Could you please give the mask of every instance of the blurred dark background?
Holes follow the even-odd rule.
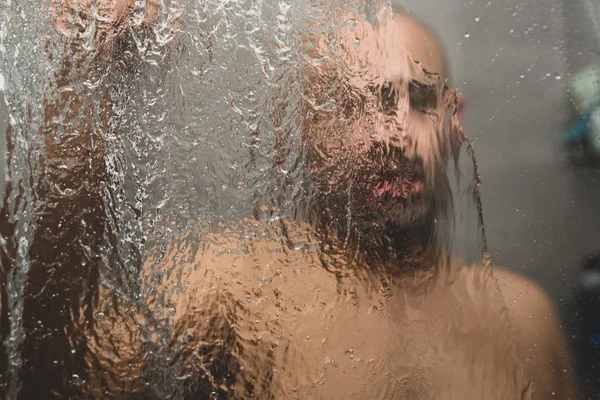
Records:
[[[444,0],[396,0],[395,4],[420,17],[438,32],[447,47],[452,64],[453,86],[464,94],[466,101],[464,128],[469,138],[474,139],[483,183],[482,191],[484,212],[489,248],[495,264],[526,275],[546,290],[559,310],[579,371],[581,399],[600,399],[600,259],[592,257],[600,252],[600,164],[585,141],[564,145],[564,134],[583,112],[570,88],[575,77],[585,68],[600,65],[600,2],[593,0]]]

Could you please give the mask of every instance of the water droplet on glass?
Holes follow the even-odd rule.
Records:
[[[271,277],[266,277],[260,280],[261,287],[262,286],[269,284],[272,280]]]

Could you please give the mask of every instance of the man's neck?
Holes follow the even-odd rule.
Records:
[[[356,230],[349,232],[345,229],[341,229],[331,224],[324,224],[318,225],[315,231],[324,253],[335,253],[338,257],[342,256],[347,260],[347,264],[359,265],[390,275],[403,275],[430,269],[443,256],[435,238],[433,218],[424,218],[408,226],[399,227],[388,224],[383,227],[373,227],[368,230]]]

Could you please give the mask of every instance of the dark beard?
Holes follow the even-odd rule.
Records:
[[[445,234],[436,223],[437,218],[446,219],[450,217],[451,195],[444,165],[439,165],[432,175],[433,179],[426,183],[421,159],[407,159],[400,148],[376,142],[366,155],[347,154],[336,164],[326,166],[321,157],[308,147],[305,179],[303,185],[311,194],[308,202],[309,219],[324,243],[330,243],[331,247],[344,248],[348,254],[361,257],[371,265],[388,265],[403,271],[423,269],[427,265],[433,265],[443,252],[439,240],[444,240]],[[383,182],[399,182],[400,190],[389,190],[382,194],[376,192]],[[425,192],[417,193],[411,189],[419,180],[426,188]]]
[[[361,198],[355,199],[355,205],[349,204],[347,197],[338,196],[333,193],[329,193],[318,197],[313,206],[313,214],[316,218],[316,224],[317,232],[323,242],[337,248],[343,247],[350,254],[358,255],[371,266],[396,265],[404,271],[417,269],[423,266],[423,257],[425,253],[436,252],[435,223],[435,212],[432,206],[420,206],[424,211],[417,213],[410,213],[410,199],[397,199],[396,212],[402,216],[398,217],[385,205],[370,204],[366,206]],[[358,207],[359,203],[365,207]]]
[[[314,216],[320,224],[324,223],[344,237],[354,236],[369,237],[377,237],[392,225],[397,230],[414,224],[424,217],[431,207],[426,196],[416,193],[416,185],[424,182],[423,164],[421,159],[411,160],[405,157],[402,149],[395,146],[387,146],[382,143],[374,143],[367,154],[349,152],[338,156],[340,162],[326,166],[321,157],[309,153],[308,181],[314,190],[314,197],[311,202]]]

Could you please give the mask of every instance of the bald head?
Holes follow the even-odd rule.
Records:
[[[363,79],[370,75],[388,79],[401,76],[406,77],[420,75],[423,70],[430,74],[438,74],[442,83],[449,79],[449,66],[445,50],[439,37],[431,28],[414,16],[392,8],[392,13],[381,11],[375,18],[379,23],[372,23],[364,14],[351,12],[337,16],[335,27],[332,32],[336,45],[332,46],[331,36],[323,34],[328,25],[319,25],[322,21],[316,20],[316,29],[310,33],[316,34],[307,43],[311,48],[305,51],[317,60],[329,59],[343,61],[345,75],[353,76],[360,75]]]
[[[304,97],[307,110],[302,136],[311,170],[311,181],[322,196],[318,201],[334,211],[337,221],[348,221],[343,215],[347,212],[364,233],[387,226],[402,229],[443,209],[448,195],[445,180],[445,167],[458,137],[458,131],[452,131],[445,125],[450,93],[447,89],[448,70],[444,50],[439,38],[426,25],[406,14],[391,14],[383,7],[375,15],[361,12],[340,12],[332,22],[327,16],[318,21],[306,46],[310,62],[305,69]],[[348,206],[348,195],[351,191],[354,201]]]
[[[420,63],[425,71],[438,74],[444,80],[449,78],[449,68],[446,53],[438,35],[422,22],[413,16],[403,13],[396,12],[393,18],[393,23],[398,33],[399,40],[414,60]]]

